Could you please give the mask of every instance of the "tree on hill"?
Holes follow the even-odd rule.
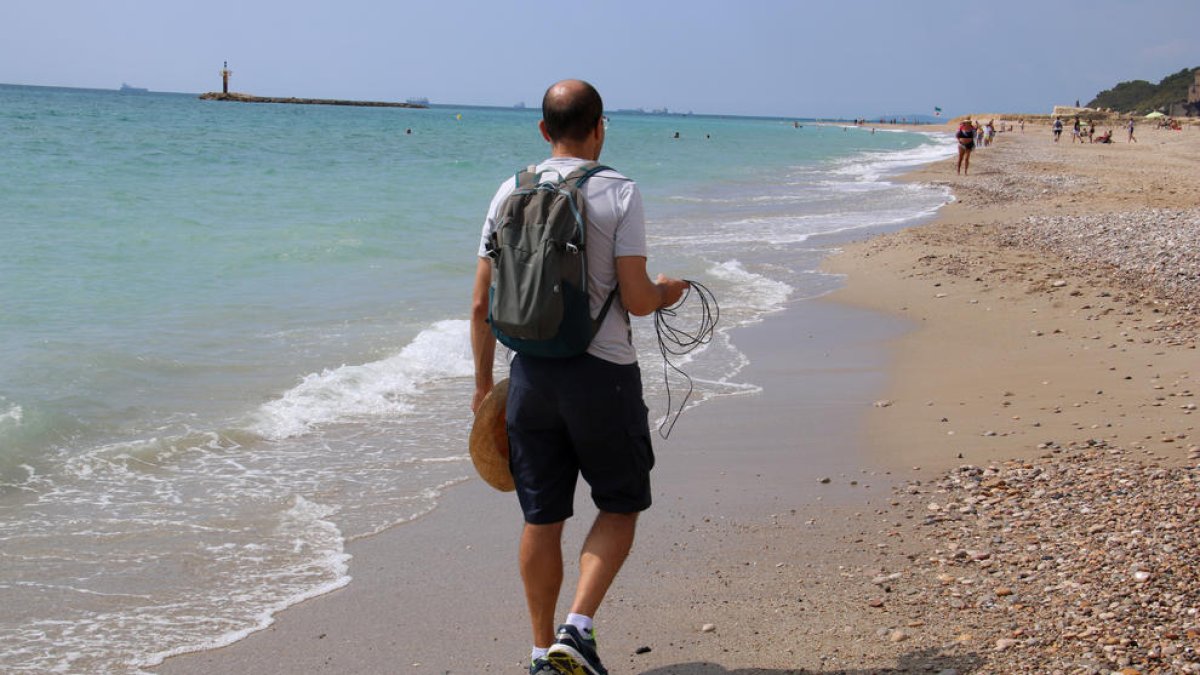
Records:
[[[1175,103],[1181,103],[1186,101],[1189,86],[1194,82],[1194,74],[1199,68],[1187,68],[1166,77],[1156,85],[1144,80],[1121,82],[1111,89],[1100,92],[1087,106],[1093,108],[1108,108],[1124,113],[1147,113],[1153,110],[1164,109]]]

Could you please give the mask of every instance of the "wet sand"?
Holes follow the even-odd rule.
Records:
[[[840,602],[810,590],[836,584],[839,566],[875,552],[856,543],[865,534],[848,523],[889,491],[887,476],[863,472],[871,452],[860,429],[860,416],[882,386],[887,372],[882,347],[901,333],[903,322],[835,303],[800,301],[760,324],[735,331],[735,340],[753,358],[743,377],[764,387],[761,393],[712,401],[685,413],[667,442],[656,438],[655,506],[641,518],[636,548],[597,618],[605,662],[613,672],[708,673],[763,663],[763,651],[794,630],[794,618],[808,612],[845,613]],[[348,587],[282,612],[273,626],[229,647],[170,659],[158,672],[378,672],[445,673],[521,672],[529,643],[515,556],[521,517],[514,498],[475,480],[451,489],[433,514],[349,546],[353,579]],[[577,551],[594,510],[581,489],[574,518],[567,528],[565,551]],[[767,662],[785,666],[808,651],[798,643],[774,653]],[[658,377],[657,365],[647,364],[643,377]],[[567,580],[573,579],[574,561],[568,561]],[[564,590],[561,613],[565,615],[569,595]]]

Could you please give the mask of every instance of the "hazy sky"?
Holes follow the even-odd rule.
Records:
[[[1161,78],[1185,67],[1200,66],[1200,0],[939,3],[858,1],[632,0],[531,2],[468,0],[338,0],[0,0],[0,83],[115,88],[124,82],[158,91],[201,92],[219,89],[221,61],[229,60],[233,90],[261,95],[390,100],[424,96],[436,103],[537,106],[547,84],[562,77],[583,77],[598,86],[608,108],[669,108],[673,111],[808,117],[930,113],[936,104],[949,116],[971,112],[1048,112],[1052,105],[1085,101],[1121,80]]]

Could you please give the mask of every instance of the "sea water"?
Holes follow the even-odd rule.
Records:
[[[405,523],[433,509],[448,488],[473,476],[466,448],[472,368],[467,319],[480,228],[489,199],[503,178],[548,154],[536,128],[538,111],[440,106],[427,110],[202,102],[193,96],[0,86],[0,629],[0,670],[7,672],[135,672],[170,655],[228,643],[268,625],[276,611],[351,582],[346,542]],[[947,201],[946,190],[888,180],[902,170],[952,154],[952,144],[938,134],[898,133],[779,119],[613,114],[602,159],[639,181],[646,206],[651,271],[702,281],[720,301],[720,331],[710,347],[679,362],[696,385],[691,403],[757,390],[738,376],[746,360],[727,330],[834,287],[837,281],[815,269],[827,251],[812,240],[823,233],[916,222]],[[652,322],[634,319],[653,421],[667,415],[667,396]],[[674,403],[688,387],[677,375],[671,384]],[[677,321],[698,321],[692,304]]]

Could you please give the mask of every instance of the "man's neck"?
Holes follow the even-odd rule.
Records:
[[[589,161],[594,161],[598,160],[598,153],[591,149],[580,144],[554,144],[551,148],[551,158],[560,158],[581,159]]]

